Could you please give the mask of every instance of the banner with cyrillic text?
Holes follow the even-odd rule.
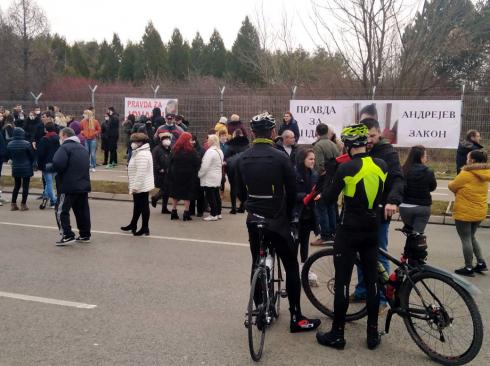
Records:
[[[381,101],[375,100],[290,100],[290,110],[294,118],[298,123],[300,131],[299,144],[311,144],[316,141],[315,132],[316,126],[321,123],[329,125],[339,138],[343,127],[350,124],[356,123],[367,117],[373,117],[379,121],[382,134],[393,144],[400,147],[411,147],[415,145],[422,145],[432,148],[457,148],[459,141],[461,129],[461,118],[462,104],[460,100],[385,100]]]
[[[144,115],[149,118],[152,114],[153,108],[160,108],[163,117],[164,115],[171,113],[178,114],[178,100],[176,99],[145,98],[137,98],[125,97],[125,115],[126,119],[129,114],[133,114],[138,118],[139,116]]]

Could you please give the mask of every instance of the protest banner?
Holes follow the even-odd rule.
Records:
[[[137,119],[139,116],[144,115],[149,118],[152,114],[152,110],[155,108],[160,108],[163,116],[169,113],[178,113],[178,99],[144,98],[138,98],[126,97],[125,100],[125,118],[130,114],[135,115]]]
[[[332,127],[338,138],[343,127],[350,124],[356,123],[366,116],[360,113],[365,106],[373,104],[376,118],[379,122],[382,133],[393,145],[401,147],[409,147],[419,144],[433,148],[457,148],[459,141],[461,129],[461,111],[462,105],[460,100],[312,100],[290,100],[290,110],[298,123],[300,131],[300,144],[312,144],[315,140],[315,128],[320,123],[324,123]]]

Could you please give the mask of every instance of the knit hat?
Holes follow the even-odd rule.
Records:
[[[239,115],[235,114],[232,114],[230,118],[232,122],[236,122],[240,121],[240,119]]]
[[[228,119],[225,117],[223,116],[219,119],[218,123],[225,124],[227,123]]]

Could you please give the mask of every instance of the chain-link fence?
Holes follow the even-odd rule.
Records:
[[[190,132],[195,133],[202,140],[207,133],[215,124],[221,115],[229,116],[234,113],[238,114],[243,121],[248,121],[253,115],[266,110],[275,115],[280,116],[289,109],[289,103],[291,96],[286,93],[279,93],[275,95],[270,93],[250,93],[243,95],[233,95],[221,97],[219,93],[213,95],[177,94],[159,97],[177,98],[179,102],[179,113],[183,114],[190,123]],[[471,93],[463,96],[462,138],[468,129],[475,129],[481,132],[483,146],[490,146],[490,94]],[[438,172],[452,175],[455,171],[455,150],[445,149],[428,149],[432,167]],[[96,116],[100,121],[107,107],[112,106],[123,116],[124,112],[124,97],[136,95],[111,94],[95,94],[95,101]],[[82,112],[92,103],[88,97],[87,100],[75,102],[57,101],[40,101],[40,106],[44,108],[49,105],[56,105],[66,114],[73,115],[77,119],[81,118]],[[328,95],[302,95],[298,94],[295,99],[313,99],[317,100],[338,99],[370,99],[363,96],[357,96],[348,98]],[[0,101],[0,105],[10,109],[18,104],[22,105],[25,111],[33,110],[34,106],[34,101],[11,101]],[[458,99],[462,96],[446,96],[441,97],[425,96],[419,98],[398,96],[378,97],[374,100],[393,99]],[[403,162],[408,150],[400,148],[400,154]],[[140,97],[150,97],[151,93],[137,96]]]

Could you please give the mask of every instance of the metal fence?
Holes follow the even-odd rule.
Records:
[[[215,124],[221,115],[229,116],[234,113],[238,114],[244,122],[254,115],[266,110],[275,115],[280,116],[289,109],[290,96],[283,93],[276,95],[264,93],[225,96],[221,98],[220,94],[212,95],[195,95],[186,93],[159,97],[177,98],[179,102],[179,112],[185,116],[190,122],[190,132],[197,134],[201,140]],[[473,93],[462,96],[425,96],[417,98],[400,96],[378,97],[374,100],[393,99],[463,99],[462,132],[462,136],[470,129],[475,129],[481,132],[483,146],[490,146],[490,94],[483,94]],[[95,94],[95,101],[96,116],[100,121],[107,107],[112,106],[123,116],[124,111],[124,100],[125,96],[142,97],[148,97],[152,95]],[[440,172],[451,173],[455,171],[455,150],[435,149],[429,149],[429,153],[434,169]],[[91,103],[89,95],[86,100],[74,102],[41,100],[39,104],[43,108],[49,105],[56,105],[66,114],[81,117],[82,113]],[[296,99],[370,99],[362,96],[357,96],[350,98],[327,95],[296,95]],[[11,101],[0,101],[0,105],[9,109],[18,104],[23,105],[25,111],[34,109],[34,101]],[[401,158],[404,160],[407,153],[407,149],[400,149]]]

